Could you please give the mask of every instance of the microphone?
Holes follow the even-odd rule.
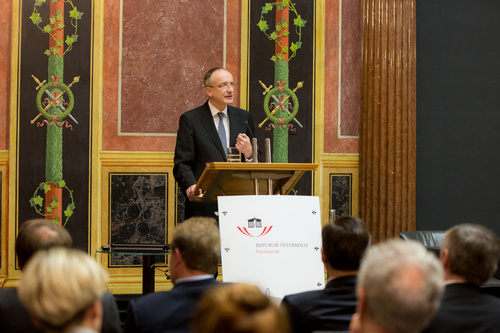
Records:
[[[251,136],[251,138],[255,138],[255,136],[249,125],[249,123],[246,119],[244,122],[247,127],[247,129],[248,129]]]

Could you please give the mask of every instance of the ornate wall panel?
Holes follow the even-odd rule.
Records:
[[[115,243],[149,243],[164,244],[170,241],[172,231],[175,226],[176,214],[176,190],[175,181],[171,174],[173,166],[173,154],[138,152],[102,153],[102,217],[99,232],[99,242],[97,250],[103,245]],[[111,280],[109,286],[112,291],[118,293],[135,293],[141,291],[142,275],[142,257],[135,255],[110,255],[98,253],[98,257],[109,272]],[[170,283],[161,272],[157,270],[156,279],[156,290],[170,289]],[[165,258],[157,257],[157,263],[163,267],[166,263]]]
[[[110,190],[109,201],[109,240],[110,244],[124,243],[131,244],[165,244],[167,237],[167,220],[166,211],[168,211],[168,174],[132,173],[109,173],[108,186]],[[143,259],[139,256],[111,256],[110,261],[110,266],[141,265]]]
[[[329,208],[334,210],[336,216],[341,216],[345,215],[350,216],[352,215],[352,193],[353,173],[330,173],[330,182],[329,180],[330,188],[330,199],[331,197]]]
[[[352,216],[358,216],[358,198],[359,158],[357,154],[324,154],[321,159],[322,163],[322,168],[323,182],[322,187],[324,195],[320,198],[323,209],[323,223],[329,222],[329,209],[335,209],[337,216],[347,215]]]
[[[16,188],[11,197],[13,204],[13,227],[16,231],[20,223],[32,218],[38,218],[49,215],[71,233],[75,247],[89,251],[89,226],[91,165],[90,152],[92,136],[90,124],[92,119],[91,62],[93,0],[80,1],[50,1],[44,2],[16,1],[13,20],[13,50],[14,58],[12,68],[13,72],[10,125],[10,149],[14,178],[10,178],[10,184]]]

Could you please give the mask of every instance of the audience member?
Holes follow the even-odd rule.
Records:
[[[436,256],[428,251],[423,245],[415,241],[389,240],[389,241],[372,246],[362,261],[358,278],[358,299],[357,310],[351,321],[350,332],[357,333],[377,332],[398,333],[416,333],[421,331],[429,322],[438,309],[440,300],[444,287],[443,279],[444,275],[443,270]],[[465,332],[460,330],[456,332]]]
[[[297,333],[303,333],[321,330],[347,330],[352,316],[356,309],[356,285],[359,266],[362,258],[370,242],[370,235],[363,221],[353,217],[343,216],[337,218],[334,223],[325,225],[322,230],[322,241],[323,245],[321,251],[322,260],[326,267],[328,279],[325,289],[285,296],[281,305],[287,308],[291,322],[293,331]]]
[[[21,301],[31,314],[39,327],[46,332],[99,332],[102,325],[102,303],[101,298],[106,286],[107,274],[99,264],[85,253],[79,250],[58,247],[47,250],[38,251],[27,263],[19,288],[19,297]]]
[[[23,271],[26,264],[31,257],[38,251],[56,247],[63,247],[70,248],[72,245],[72,239],[68,232],[64,229],[59,227],[50,221],[43,219],[34,219],[24,222],[20,227],[15,246],[19,267]],[[29,313],[19,300],[17,288],[0,288],[0,332],[43,332],[31,322]],[[112,294],[107,292],[102,296],[104,321],[103,319],[102,333],[116,333],[121,331],[121,325],[117,306]]]
[[[204,294],[199,304],[193,319],[193,323],[194,333],[285,333],[289,332],[289,324],[283,309],[279,309],[276,305],[255,286],[244,284],[227,284],[219,287],[213,288]]]
[[[481,294],[480,286],[495,274],[500,253],[499,241],[496,235],[490,230],[483,226],[474,224],[462,224],[453,227],[446,232],[441,244],[440,259],[444,269],[446,285],[440,308],[428,327],[423,331],[427,333],[442,332],[478,332],[491,333],[500,331],[500,299],[490,295]]]
[[[220,256],[220,246],[219,233],[215,219],[206,217],[193,217],[178,225],[174,230],[170,246],[171,250],[170,259],[170,275],[174,288],[169,291],[152,293],[130,302],[127,311],[127,317],[124,332],[190,332],[190,323],[197,304],[203,292],[217,283],[213,275],[217,272]]]

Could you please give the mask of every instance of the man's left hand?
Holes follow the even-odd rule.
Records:
[[[240,133],[237,138],[235,147],[244,155],[246,159],[251,159],[252,157],[252,153],[253,151],[250,138],[245,134],[244,133]]]

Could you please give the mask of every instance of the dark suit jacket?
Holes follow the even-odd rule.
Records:
[[[431,322],[428,328],[422,332],[431,333],[437,332],[444,333],[448,332],[452,333],[461,332],[487,333],[500,332],[500,299],[490,295],[482,294],[479,287],[472,284],[464,283],[451,284],[446,286],[439,310]]]
[[[197,182],[204,170],[207,162],[226,162],[226,156],[219,138],[209,106],[207,102],[199,107],[184,113],[180,117],[175,150],[173,174],[178,184],[184,195],[189,187]],[[251,137],[254,132],[253,121],[250,112],[234,107],[227,105],[230,131],[230,146],[235,146],[237,137],[239,133],[244,133]],[[186,198],[185,218],[196,215],[209,216],[213,216],[213,210],[217,210],[217,203],[210,203],[209,214],[201,213],[198,210],[207,210],[204,206],[208,203],[191,203]],[[251,127],[251,134],[248,128]],[[248,121],[248,126],[244,122]]]
[[[357,276],[344,276],[329,281],[324,290],[312,291],[285,296],[282,302],[282,306],[287,307],[294,333],[302,333],[315,331],[340,330],[347,330],[356,307],[357,302],[356,295],[356,286]]]
[[[169,291],[152,293],[140,298],[132,300],[128,306],[127,313],[127,317],[124,330],[125,333],[140,332],[190,332],[191,320],[198,302],[204,291],[209,288],[217,285],[216,280],[212,278],[199,281],[185,282],[175,285],[173,289]]]
[[[17,288],[2,288],[0,291],[0,332],[10,333],[33,332],[35,333],[43,331],[39,329],[32,323],[30,315],[18,298]],[[105,292],[102,299],[103,305],[103,322],[101,332],[110,333],[116,333],[121,332],[121,325],[117,306],[112,294],[108,292]]]

